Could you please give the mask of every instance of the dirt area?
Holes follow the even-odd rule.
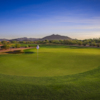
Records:
[[[35,47],[30,47],[26,48],[22,47],[24,48],[12,48],[5,50],[0,50],[0,53],[5,53],[6,52],[18,50],[22,50],[34,48]]]

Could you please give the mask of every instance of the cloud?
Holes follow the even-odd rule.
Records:
[[[55,27],[49,28],[48,26],[48,29],[59,30],[89,30],[100,29],[100,24],[99,26],[91,25],[80,25],[82,26],[76,25],[78,26],[65,26]]]
[[[38,20],[39,21],[43,22],[56,23],[81,23],[85,24],[83,23],[88,24],[100,24],[100,17],[88,18],[87,18],[73,17],[75,16],[71,17],[73,16],[69,17],[66,17],[68,16],[64,17],[54,16],[56,17],[47,18],[43,19],[43,18]],[[36,20],[36,21],[37,21],[37,20]]]

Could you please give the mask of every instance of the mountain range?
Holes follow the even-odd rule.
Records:
[[[52,35],[41,38],[28,38],[26,37],[13,39],[8,40],[10,39],[0,39],[0,41],[36,41],[41,40],[39,41],[48,40],[66,40],[71,39],[71,38],[67,36],[63,36],[56,34],[58,35],[53,34]]]

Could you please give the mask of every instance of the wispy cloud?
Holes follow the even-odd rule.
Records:
[[[43,27],[38,29],[42,29],[46,28],[46,30],[50,29],[55,30],[67,30],[65,31],[70,30],[90,30],[99,29],[100,31],[100,24],[99,26],[91,25],[80,25],[82,26],[76,25],[78,26],[63,26],[49,27]]]
[[[66,16],[64,17],[62,16],[63,17],[55,16],[50,18],[41,18],[41,19],[35,20],[35,22],[48,22],[48,23],[79,23],[80,24],[81,23],[82,24],[83,23],[83,24],[100,24],[100,17],[93,17],[93,18],[81,18],[81,17],[74,17],[74,16],[71,16],[69,17],[69,16]],[[34,21],[34,20],[33,21]]]

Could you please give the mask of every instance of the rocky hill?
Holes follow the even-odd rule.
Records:
[[[70,37],[66,36],[57,35],[53,34],[54,35],[47,36],[41,39],[42,40],[63,40],[72,39]]]

